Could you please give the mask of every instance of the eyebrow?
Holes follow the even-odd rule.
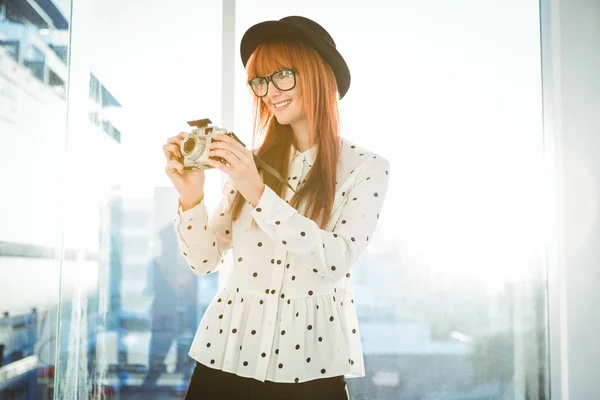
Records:
[[[252,78],[250,80],[254,79],[255,78],[264,78],[268,76],[270,76],[278,72],[280,72],[286,70],[290,70],[294,67],[284,67],[275,71],[270,74],[264,75],[256,75]]]

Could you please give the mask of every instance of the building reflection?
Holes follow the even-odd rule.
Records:
[[[59,256],[58,223],[51,215],[58,215],[55,208],[59,197],[58,187],[53,185],[60,173],[55,158],[64,144],[65,127],[68,38],[68,17],[50,0],[10,0],[0,2],[0,139],[2,175],[0,179],[3,195],[0,211],[0,353],[0,399],[45,399],[52,398],[58,314],[58,300],[60,264]],[[37,190],[44,201],[35,209],[29,202]],[[27,158],[36,157],[42,150],[48,153],[33,162],[26,162]],[[36,171],[28,165],[38,163],[46,167]],[[39,220],[40,228],[32,229],[31,221]],[[73,260],[73,252],[66,252],[65,261]],[[47,217],[43,220],[38,218],[48,211]]]
[[[217,285],[217,274],[201,282],[189,271],[179,253],[172,224],[174,192],[172,188],[156,188],[150,199],[122,199],[119,177],[111,175],[99,184],[111,186],[109,199],[98,199],[97,217],[67,214],[68,218],[90,218],[93,226],[81,235],[94,236],[93,228],[98,225],[96,251],[68,246],[62,252],[61,189],[61,165],[66,139],[67,93],[69,28],[68,15],[51,0],[10,0],[0,2],[0,145],[3,149],[1,185],[7,190],[0,209],[0,313],[0,399],[49,399],[59,392],[64,397],[110,397],[143,391],[157,396],[184,391],[193,365],[187,353],[200,318]],[[85,154],[92,159],[116,160],[121,149],[122,132],[106,109],[121,108],[121,104],[95,73],[90,70],[86,125],[83,142],[94,148],[94,154]],[[8,174],[5,167],[22,165],[24,154],[35,154],[36,159],[18,172]],[[54,376],[59,376],[59,387],[54,387]]]

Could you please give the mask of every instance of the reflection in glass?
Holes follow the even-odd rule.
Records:
[[[56,391],[58,398],[124,398],[140,396],[146,399],[180,396],[185,392],[193,364],[188,352],[200,319],[208,302],[217,289],[217,275],[200,281],[189,269],[178,249],[173,222],[177,201],[177,192],[160,181],[163,158],[156,138],[163,140],[170,130],[180,129],[172,121],[186,121],[197,118],[198,103],[191,104],[185,115],[174,116],[168,105],[180,111],[184,108],[166,97],[165,87],[184,90],[190,85],[175,82],[180,74],[171,71],[174,63],[198,71],[193,54],[183,65],[171,52],[192,38],[209,37],[208,43],[220,44],[217,27],[207,23],[181,24],[194,32],[173,42],[172,33],[184,31],[178,28],[154,37],[131,35],[132,31],[161,26],[186,7],[195,7],[198,12],[190,12],[190,16],[202,15],[212,22],[220,19],[220,3],[181,2],[164,7],[164,3],[146,4],[142,14],[135,4],[109,0],[100,2],[73,2],[73,19],[79,21],[71,37],[69,93],[67,165],[79,168],[68,168],[65,191],[64,243],[66,247],[90,250],[95,256],[90,264],[79,258],[73,268],[62,268]],[[219,67],[216,62],[212,69],[207,75],[216,75]],[[215,103],[210,95],[205,102]],[[199,28],[209,32],[199,34]]]
[[[60,278],[61,212],[61,162],[64,158],[66,118],[66,96],[69,13],[68,1],[61,4],[48,0],[15,1],[0,1],[0,185],[2,192],[0,215],[0,399],[52,399],[54,392],[56,338]],[[73,252],[67,251],[63,259],[65,265],[73,264],[75,258]],[[64,282],[67,288],[72,282]]]
[[[160,374],[166,371],[166,357],[173,341],[177,339],[177,350],[184,349],[191,345],[191,339],[197,328],[196,308],[197,290],[197,283],[195,277],[183,282],[179,277],[185,274],[185,269],[176,267],[185,266],[185,262],[181,257],[177,244],[176,236],[172,226],[166,226],[160,230],[161,251],[160,255],[152,259],[149,266],[148,277],[152,300],[151,311],[151,334],[149,348],[149,371],[145,381],[146,385],[155,384]],[[176,351],[177,357],[175,371],[183,373],[191,371],[192,363],[187,356],[187,351],[182,352]]]

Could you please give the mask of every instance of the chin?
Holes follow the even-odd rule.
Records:
[[[294,123],[300,120],[302,118],[296,113],[282,113],[282,115],[274,114],[275,118],[276,118],[278,123],[282,125],[289,125]]]
[[[280,125],[290,125],[291,122],[289,118],[285,117],[278,117],[276,114],[275,117]]]
[[[294,122],[298,118],[294,115],[291,115],[287,113],[283,113],[283,115],[274,114],[275,118],[277,119],[278,123],[284,125],[288,125]]]

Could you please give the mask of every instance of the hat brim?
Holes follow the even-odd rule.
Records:
[[[341,100],[349,89],[351,77],[349,69],[344,59],[334,45],[325,38],[308,29],[301,26],[283,21],[267,21],[255,25],[248,29],[241,40],[240,49],[241,56],[244,67],[245,67],[251,55],[262,42],[273,39],[287,39],[298,40],[310,46],[316,50],[330,66],[335,76]]]

